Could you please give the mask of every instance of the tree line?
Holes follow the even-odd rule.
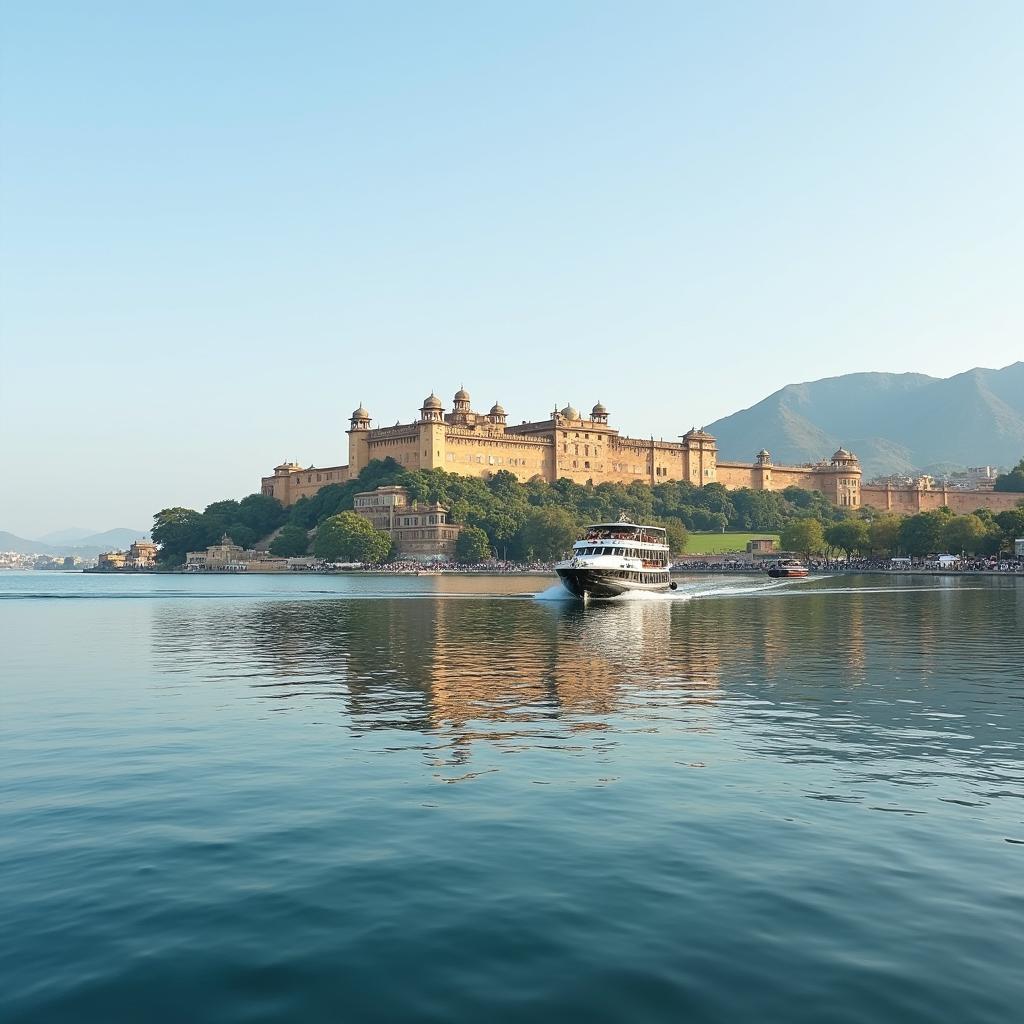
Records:
[[[412,501],[444,505],[453,522],[463,525],[455,557],[471,563],[494,557],[513,561],[550,560],[565,554],[585,523],[617,520],[622,513],[634,521],[664,526],[674,555],[685,552],[688,531],[747,531],[783,534],[783,548],[812,555],[830,548],[850,552],[884,552],[929,553],[958,540],[957,550],[982,553],[1015,530],[984,510],[966,518],[932,512],[906,518],[870,515],[836,508],[823,494],[790,486],[782,491],[728,490],[717,482],[699,487],[687,482],[580,485],[564,478],[551,483],[536,478],[524,483],[505,470],[485,478],[463,476],[440,469],[408,471],[392,459],[371,461],[353,480],[328,486],[286,508],[274,498],[258,494],[212,503],[203,512],[179,507],[161,510],[155,517],[152,537],[160,546],[159,561],[166,566],[182,565],[189,550],[200,550],[226,536],[246,548],[275,533],[268,550],[278,556],[314,555],[332,561],[381,562],[395,556],[390,538],[353,511],[355,494],[387,485],[405,486]]]
[[[994,490],[1002,492],[1024,492],[1024,457],[1008,473],[998,475],[994,484]]]
[[[866,556],[921,556],[940,553],[979,556],[989,556],[1013,550],[1014,539],[1024,537],[1024,507],[994,513],[987,508],[959,516],[945,507],[907,516],[873,513],[871,509],[861,509],[856,516],[825,525],[814,519],[793,520],[782,529],[780,542],[783,549],[800,553],[807,557],[841,551],[851,558],[854,554]]]

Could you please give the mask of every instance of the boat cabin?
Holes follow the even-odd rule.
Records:
[[[663,568],[668,566],[668,548],[666,531],[662,528],[620,522],[608,524],[596,524],[587,527],[583,538],[574,544],[573,556],[611,556],[636,560],[640,568]]]

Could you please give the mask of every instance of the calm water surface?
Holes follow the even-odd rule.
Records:
[[[583,608],[550,598],[548,579],[131,577],[0,573],[0,1017],[6,1021],[575,1021],[1000,1022],[1019,1020],[1024,1002],[1024,580],[837,577],[806,582],[692,579],[674,596]]]

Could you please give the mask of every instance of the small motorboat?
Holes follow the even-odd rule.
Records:
[[[772,578],[803,578],[809,576],[809,570],[804,564],[795,559],[781,559],[768,569],[768,576]]]

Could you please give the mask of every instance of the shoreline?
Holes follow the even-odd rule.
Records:
[[[192,572],[184,570],[108,570],[84,569],[63,571],[106,576],[187,576],[194,577],[221,576],[266,576],[287,577],[312,576],[378,577],[409,577],[430,576],[508,578],[536,577],[557,578],[553,570],[525,569],[520,571],[470,570],[432,570],[428,572],[363,570],[314,570],[294,571],[258,570],[239,572],[216,571]],[[962,570],[921,568],[881,569],[856,569],[836,568],[823,571],[811,570],[806,579],[822,578],[840,575],[863,575],[885,577],[912,576],[928,576],[957,577],[974,576],[1024,579],[1024,569],[1013,571],[966,569]],[[708,568],[672,569],[671,577],[702,576],[729,577],[735,576],[768,578],[765,571],[752,568],[722,569]]]

